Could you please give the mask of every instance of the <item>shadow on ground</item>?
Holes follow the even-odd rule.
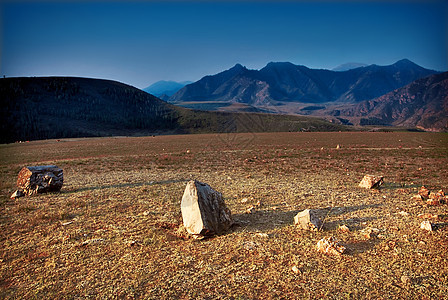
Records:
[[[135,183],[121,183],[109,185],[98,185],[79,188],[75,188],[71,189],[70,188],[61,190],[61,194],[62,193],[70,194],[79,192],[99,190],[115,188],[131,188],[147,186],[156,185],[160,185],[176,183],[183,182],[187,182],[191,179],[172,179],[174,180],[154,181]]]
[[[237,231],[242,230],[254,232],[260,232],[269,231],[274,229],[292,225],[294,224],[294,216],[300,211],[296,210],[280,210],[260,209],[253,212],[233,215],[236,224],[235,229]],[[378,219],[376,216],[368,217],[346,219],[334,221],[324,221],[329,217],[334,216],[338,216],[361,210],[380,207],[380,204],[372,204],[368,205],[349,206],[341,207],[330,207],[319,209],[317,209],[319,217],[324,223],[323,230],[333,230],[337,229],[339,225],[347,224],[352,231],[362,229],[361,223]]]
[[[350,255],[354,255],[362,253],[370,250],[375,247],[375,246],[381,242],[381,240],[377,238],[370,238],[372,239],[357,241],[346,243],[343,245],[346,246],[346,250],[345,254]]]

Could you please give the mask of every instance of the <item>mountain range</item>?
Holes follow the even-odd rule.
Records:
[[[287,62],[272,62],[259,70],[249,70],[238,63],[230,69],[212,76],[206,76],[194,83],[185,86],[169,98],[169,102],[177,103],[192,101],[218,101],[243,103],[255,106],[277,105],[283,102],[295,102],[316,104],[321,103],[353,103],[376,98],[416,80],[438,72],[425,69],[406,59],[404,59],[388,66],[373,65],[342,71],[334,71],[309,68]]]
[[[25,77],[0,79],[0,134],[0,143],[4,143],[22,140],[98,136],[130,135],[134,136],[162,134],[288,131],[331,131],[352,130],[347,125],[397,126],[408,128],[418,128],[429,131],[448,131],[448,72],[442,73],[425,69],[406,59],[389,66],[372,65],[343,71],[317,70],[286,63],[271,63],[259,71],[248,69],[239,64],[228,70],[212,76],[206,76],[197,82],[186,85],[169,99],[176,104],[202,110],[196,110],[174,105],[136,88],[116,81],[74,77]]]
[[[410,128],[418,126],[422,129],[434,131],[447,131],[447,105],[446,74],[423,68],[405,58],[389,66],[380,66],[376,65],[362,66],[355,64],[342,65],[339,71],[312,69],[287,62],[270,63],[260,70],[250,70],[239,64],[218,74],[204,77],[199,81],[185,86],[169,98],[169,102],[178,105],[193,108],[227,111],[256,111],[280,114],[305,115],[315,116],[343,124],[358,125],[402,126]]]
[[[357,68],[361,67],[365,67],[369,65],[362,63],[357,63],[351,62],[353,63],[347,63],[340,65],[339,66],[332,69],[332,71],[346,71]]]
[[[340,131],[348,128],[324,120],[308,117],[242,113],[197,111],[175,106],[134,87],[116,81],[86,78],[68,77],[21,77],[17,78],[0,78],[0,120],[0,143],[29,140],[100,136],[113,136],[122,135],[131,136],[163,134],[253,132],[278,131]]]
[[[351,119],[353,123],[363,125],[389,125],[405,127],[415,127],[430,131],[438,131],[443,130],[447,131],[448,127],[448,72],[432,75],[415,81],[401,88],[395,90],[375,99],[364,101],[340,110],[330,111],[329,114],[340,116]]]

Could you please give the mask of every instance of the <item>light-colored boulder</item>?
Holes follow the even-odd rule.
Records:
[[[377,188],[382,184],[383,184],[383,176],[371,175],[365,175],[362,180],[359,184],[359,187],[368,189]]]
[[[427,221],[423,221],[420,226],[420,228],[428,231],[433,231],[433,227],[431,222]]]
[[[298,226],[300,228],[306,230],[312,230],[316,231],[322,228],[322,222],[320,219],[318,215],[318,210],[314,209],[305,209],[297,214],[294,218],[294,224]]]
[[[193,180],[187,183],[181,203],[181,209],[184,226],[188,233],[192,235],[196,238],[200,238],[216,234],[220,234],[226,231],[232,226],[233,222],[230,210],[226,206],[222,194],[212,189],[208,184]]]

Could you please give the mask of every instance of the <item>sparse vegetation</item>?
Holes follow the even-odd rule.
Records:
[[[305,298],[354,299],[365,298],[444,299],[448,293],[448,225],[429,232],[420,229],[421,214],[438,215],[435,223],[448,224],[447,205],[426,207],[413,198],[423,184],[430,190],[448,190],[448,138],[446,134],[383,132],[303,133],[241,133],[121,138],[98,138],[36,141],[28,143],[0,145],[0,298],[76,299],[82,298],[193,299],[301,299]],[[225,234],[201,241],[190,240],[181,227],[180,203],[185,184],[191,177],[205,182],[222,193],[238,225]],[[18,173],[24,165],[55,164],[64,170],[64,186],[60,192],[10,200]],[[293,215],[306,208],[322,208],[325,230],[318,232],[302,231],[293,226]],[[341,257],[325,256],[314,249],[321,237],[336,236],[348,249]],[[356,187],[366,173],[385,175],[385,183],[380,190],[366,190]],[[370,227],[378,229],[377,237],[367,238],[364,231]],[[338,232],[339,225],[347,225],[351,232]],[[255,212],[247,214],[246,209],[255,205]]]

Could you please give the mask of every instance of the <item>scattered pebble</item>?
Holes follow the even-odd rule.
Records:
[[[341,225],[338,227],[338,231],[340,232],[349,233],[350,231],[349,227],[348,227],[345,225]]]
[[[131,240],[133,241],[129,241],[128,244],[129,246],[133,246],[137,245],[138,241],[136,240]]]
[[[406,285],[410,284],[411,282],[411,281],[410,277],[406,275],[402,275],[401,278],[401,282]]]
[[[378,235],[380,231],[379,229],[375,228],[367,227],[361,231],[365,237],[370,239],[371,238],[376,238]]]
[[[346,247],[345,247],[339,243],[337,239],[335,237],[331,236],[331,237],[324,238],[320,240],[317,244],[317,249],[318,251],[326,254],[335,255],[339,255],[343,254],[346,250]]]
[[[425,213],[421,213],[423,214],[419,214],[418,217],[421,218],[431,218],[438,219],[438,215],[437,214]]]
[[[252,206],[250,207],[247,209],[246,208],[246,213],[249,214],[255,213],[255,208]]]
[[[243,243],[243,248],[246,250],[252,250],[257,246],[255,242],[249,241]]]
[[[291,267],[291,270],[296,274],[300,274],[301,273],[300,269],[296,266],[295,265]]]
[[[97,244],[104,243],[105,241],[104,239],[100,238],[96,238],[94,239],[90,239],[83,242],[82,242],[81,246],[85,246],[91,244]]]
[[[267,238],[269,238],[269,235],[265,233],[257,233],[256,235],[260,237]]]
[[[433,228],[431,222],[427,221],[423,221],[420,226],[420,228],[428,231],[433,231]]]

